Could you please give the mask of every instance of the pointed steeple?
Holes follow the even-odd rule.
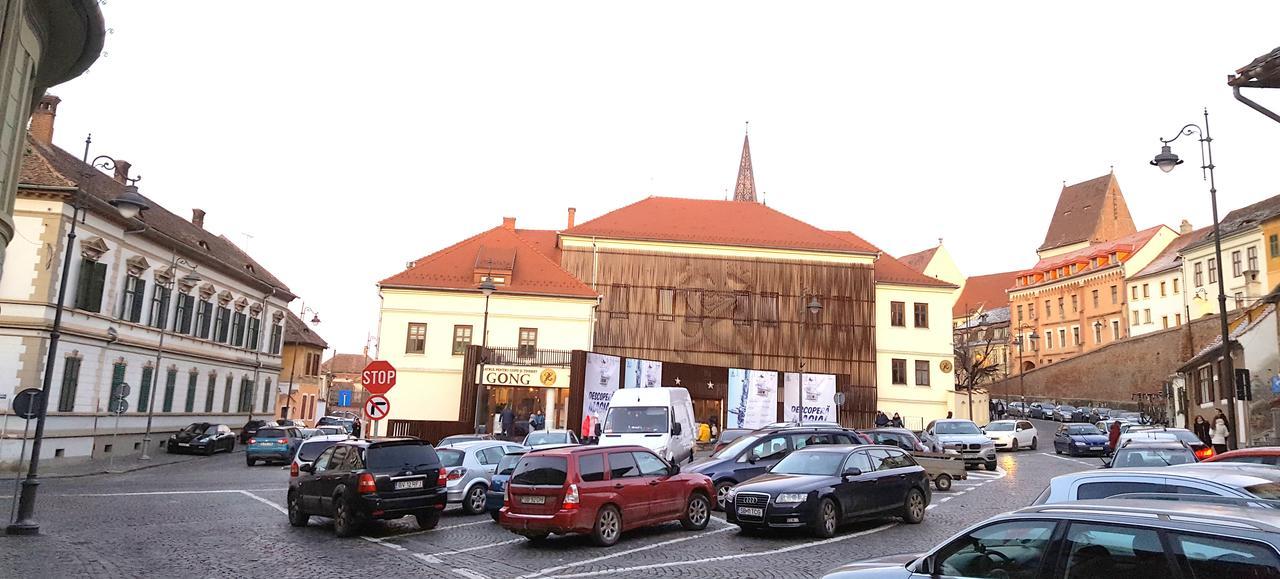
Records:
[[[744,134],[744,142],[738,175],[734,193],[734,200],[739,201],[756,202],[756,191],[749,145],[749,134]]]

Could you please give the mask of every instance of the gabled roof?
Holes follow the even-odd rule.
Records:
[[[1212,231],[1212,227],[1208,226],[1183,234],[1176,238],[1146,267],[1131,277],[1131,279],[1140,278],[1181,268],[1182,261],[1179,252],[1195,240],[1202,239]]]
[[[475,277],[478,265],[477,258],[482,255],[505,255],[510,257],[513,268],[507,282],[498,286],[498,293],[590,298],[596,298],[598,294],[539,250],[539,246],[527,239],[517,229],[498,226],[415,261],[413,267],[380,281],[380,287],[462,290],[480,292]],[[541,245],[547,243],[546,234],[540,232],[530,236]]]
[[[1063,187],[1044,241],[1038,251],[1042,251],[1082,242],[1096,243],[1115,239],[1133,233],[1136,229],[1114,174],[1109,174],[1094,179]]]
[[[363,354],[336,354],[328,360],[322,363],[321,367],[322,371],[329,372],[336,374],[349,374],[360,373],[368,364],[372,359]]]
[[[956,329],[969,329],[978,327],[996,325],[1010,322],[1011,318],[1009,305],[1004,306],[983,310],[979,316],[968,319],[956,327]]]
[[[940,246],[934,247],[918,252],[899,257],[898,261],[916,271],[923,273],[928,266]]]
[[[730,246],[870,254],[878,251],[873,245],[838,237],[759,203],[651,196],[565,230],[561,235],[629,240],[710,244]]]
[[[299,318],[292,311],[286,310],[285,326],[284,333],[284,342],[287,344],[298,344],[317,347],[323,349],[327,349],[327,342],[311,329]]]
[[[953,307],[953,317],[962,317],[976,311],[988,311],[1008,306],[1009,301],[1007,290],[1014,286],[1015,280],[1019,272],[1011,271],[970,277],[966,279],[965,285]]]
[[[887,253],[880,252],[880,256],[876,261],[874,267],[874,278],[876,283],[907,285],[943,288],[957,288],[950,283],[927,276],[907,266]],[[829,231],[828,233],[841,238],[852,244],[876,247],[852,232],[842,231]]]
[[[1224,216],[1219,223],[1220,234],[1225,239],[1237,233],[1260,225],[1264,221],[1280,215],[1280,195],[1276,195],[1244,207],[1233,210]],[[1188,249],[1209,243],[1213,240],[1212,228],[1206,228],[1201,230],[1199,237],[1189,242],[1184,248]]]
[[[295,297],[285,284],[228,239],[210,232],[170,212],[154,200],[144,195],[151,207],[137,217],[150,228],[142,235],[164,235],[163,245],[179,244],[180,254],[195,261],[204,260],[220,264],[227,273],[237,277],[276,288],[276,295],[291,299]],[[78,187],[101,205],[115,199],[123,193],[125,185],[56,146],[45,145],[28,136],[20,176],[20,191],[30,195],[49,187]]]
[[[1032,268],[1017,273],[1022,275],[1053,270],[1096,257],[1106,257],[1113,252],[1126,251],[1131,256],[1145,246],[1161,228],[1168,228],[1162,224],[1108,242],[1098,243],[1064,254],[1042,259]],[[1126,260],[1118,260],[1118,263],[1106,263],[1096,267],[1088,267],[1080,270],[1076,273],[1030,285],[1017,287],[1010,284],[1009,290],[1019,290],[1058,282],[1075,276],[1092,274],[1097,271],[1119,266]]]

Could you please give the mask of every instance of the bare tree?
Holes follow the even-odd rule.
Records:
[[[953,341],[955,364],[956,388],[967,390],[969,402],[969,419],[973,421],[973,389],[978,385],[998,375],[1000,371],[998,362],[992,358],[992,352],[996,342],[994,329],[983,326],[988,315],[981,313],[978,317],[978,323],[974,325],[971,317],[966,318],[966,323],[954,332]]]

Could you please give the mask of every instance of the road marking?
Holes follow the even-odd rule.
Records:
[[[799,544],[772,550],[759,552],[744,553],[684,561],[670,562],[623,568],[619,568],[565,575],[551,576],[546,579],[563,579],[613,574],[621,574],[660,568],[702,564],[753,557],[773,555],[839,542],[880,532],[894,527],[900,524],[895,522],[878,527],[820,541]]]
[[[269,506],[284,514],[288,514],[287,509],[279,505],[264,498],[258,496],[248,491],[238,491],[242,494]]]
[[[412,556],[423,561],[427,563],[436,564],[442,563],[441,561],[433,556],[421,553],[413,553]]]
[[[509,544],[526,541],[523,537],[510,540],[488,544],[453,550],[434,553],[427,556],[435,558],[459,554]]]
[[[955,497],[953,497],[947,496],[949,497],[944,497],[939,500],[939,503],[943,503],[948,501]]]
[[[361,538],[367,541],[398,551],[407,551],[406,547],[386,542],[378,538],[367,536],[362,536]]]
[[[1099,464],[1092,463],[1077,459],[1068,457],[1061,456],[1054,453],[1049,453],[1038,453],[1042,455],[1087,466],[1099,466]]]
[[[926,507],[926,511],[929,510],[931,510],[938,506],[938,504],[932,504]]]
[[[382,540],[410,537],[427,533],[458,528],[463,527],[487,523],[491,523],[491,520],[482,520],[471,522],[452,525],[423,530],[413,531],[405,533],[383,537]]]
[[[487,576],[470,570],[469,569],[455,568],[452,572],[466,578],[471,579],[489,579]]]
[[[600,561],[644,551],[682,542],[695,539],[714,534],[737,529],[737,525],[733,525],[715,530],[657,543],[572,563],[544,569],[518,577],[517,579],[528,579],[541,576],[571,567],[586,565]]]

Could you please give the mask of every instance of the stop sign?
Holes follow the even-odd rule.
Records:
[[[363,370],[361,375],[363,387],[366,391],[376,395],[383,395],[396,385],[396,370],[390,363],[380,360],[376,360],[369,363]]]

